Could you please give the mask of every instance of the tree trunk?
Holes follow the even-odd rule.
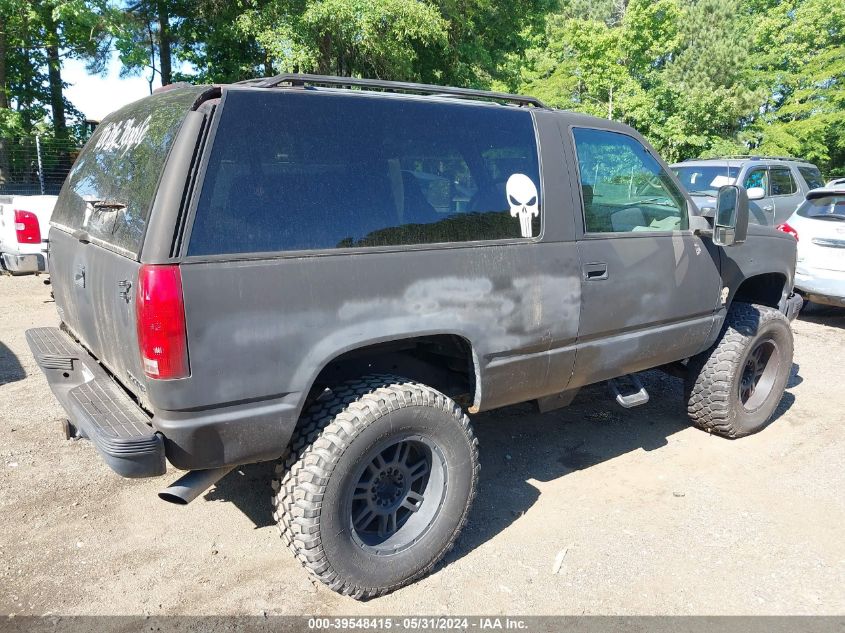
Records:
[[[9,101],[6,87],[7,73],[6,65],[7,55],[7,47],[6,26],[5,17],[0,13],[0,109],[9,109]],[[0,137],[0,191],[4,188],[10,177],[10,169],[7,139]]]
[[[67,139],[68,135],[63,95],[63,84],[61,76],[61,63],[59,55],[59,40],[57,26],[53,18],[51,4],[44,4],[43,9],[43,18],[46,35],[45,40],[47,56],[49,91],[55,137],[60,140]]]
[[[171,37],[168,8],[165,1],[159,1],[157,6],[158,10],[159,32],[159,45],[161,82],[163,86],[168,85],[172,83],[171,53]]]
[[[33,124],[32,119],[33,83],[33,70],[30,64],[23,64],[20,69],[21,83],[21,92],[17,99],[18,103],[17,109],[20,114],[23,130],[27,133],[31,132]],[[28,16],[25,12],[21,19],[22,23],[21,31],[23,35],[22,40],[24,50],[29,50],[32,45],[32,41]]]
[[[265,48],[263,51],[263,59],[264,73],[265,77],[271,77],[275,75],[272,60],[268,51]]]

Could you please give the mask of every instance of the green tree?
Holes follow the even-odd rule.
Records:
[[[760,113],[741,135],[746,144],[756,151],[779,155],[792,155],[812,160],[828,171],[841,171],[845,166],[845,4],[838,0],[787,0],[777,2],[767,1],[749,2],[748,12],[756,18],[751,32],[756,64],[755,70],[768,93]]]

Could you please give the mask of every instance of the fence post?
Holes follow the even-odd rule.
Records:
[[[37,163],[39,180],[41,195],[45,195],[45,184],[42,161],[41,150],[40,135],[36,134],[35,138],[36,144]]]

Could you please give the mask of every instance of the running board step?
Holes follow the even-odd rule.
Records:
[[[54,327],[33,328],[26,331],[26,337],[37,362],[42,368],[70,371],[74,370],[74,361],[78,361],[80,357],[80,349],[74,346],[73,341],[60,329]]]
[[[645,404],[649,401],[649,394],[636,374],[629,374],[620,378],[608,380],[608,385],[615,396],[617,403],[624,408],[631,408]],[[623,394],[619,383],[623,380],[627,380],[631,385],[635,391],[633,393]]]

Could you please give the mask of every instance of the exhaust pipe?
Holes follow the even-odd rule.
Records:
[[[218,481],[232,470],[235,466],[226,466],[221,468],[202,470],[196,470],[190,471],[158,494],[159,498],[167,502],[179,505],[186,505]]]

